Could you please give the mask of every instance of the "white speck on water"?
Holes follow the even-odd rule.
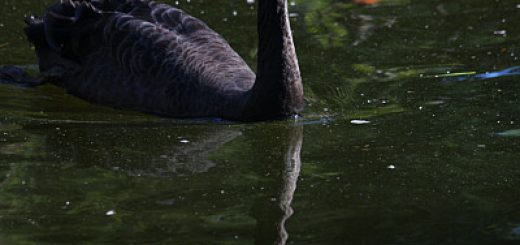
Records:
[[[181,141],[180,139],[180,143],[184,143],[185,144],[190,142],[190,141],[186,139],[182,139]]]
[[[66,201],[65,204],[67,206],[71,205],[70,204],[70,201]]]
[[[419,110],[423,110],[425,108],[423,106],[419,106]]]
[[[497,30],[493,32],[494,35],[503,36],[505,36],[503,37],[507,36],[507,31],[505,30]]]
[[[396,166],[394,165],[390,165],[388,166],[387,167],[387,168],[392,170],[396,169]]]
[[[225,190],[221,190],[220,192],[221,194],[225,194]]]
[[[110,210],[108,211],[107,211],[105,215],[108,216],[112,216],[116,214],[115,210]]]
[[[233,16],[237,16],[238,14],[239,13],[235,10],[232,12]]]
[[[255,2],[255,0],[247,0],[246,2],[249,4],[254,4]]]
[[[371,122],[372,121],[364,120],[351,120],[350,123],[356,125],[361,125],[370,124]]]

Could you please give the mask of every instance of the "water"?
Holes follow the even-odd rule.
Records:
[[[0,243],[5,244],[112,243],[219,244],[516,244],[520,241],[519,138],[520,120],[520,79],[517,74],[520,10],[516,1],[502,0],[433,1],[381,0],[379,5],[359,6],[346,1],[320,0],[291,0],[292,21],[306,92],[306,116],[304,120],[245,124],[222,122],[174,120],[92,105],[66,94],[62,89],[47,85],[31,89],[0,85]],[[185,0],[177,2],[183,9],[206,21],[224,36],[249,64],[255,64],[255,12],[250,1]],[[17,64],[34,70],[35,58],[21,31],[23,14],[41,12],[50,1],[24,1],[4,0],[0,5],[0,64]]]

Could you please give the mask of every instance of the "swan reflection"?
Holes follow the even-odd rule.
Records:
[[[3,203],[4,211],[16,214],[0,220],[0,227],[22,236],[38,231],[43,236],[71,233],[92,228],[89,234],[93,237],[106,233],[93,228],[109,224],[125,234],[137,234],[144,239],[149,236],[147,227],[161,227],[161,231],[153,236],[160,240],[174,238],[192,242],[193,234],[205,234],[209,230],[213,239],[224,239],[230,233],[238,232],[240,238],[254,239],[258,244],[272,243],[285,245],[289,236],[285,225],[293,213],[292,205],[301,165],[300,155],[303,139],[303,126],[290,123],[262,125],[156,125],[148,123],[144,126],[137,123],[133,125],[109,124],[88,124],[59,122],[45,124],[37,123],[14,127],[10,134],[19,136],[0,146],[0,154],[6,163],[15,159],[27,159],[27,163],[6,165],[0,195],[9,196],[11,201]],[[30,224],[21,224],[11,227],[10,222],[25,218],[24,213],[29,213],[36,223],[44,222],[50,225],[36,229]],[[120,226],[105,219],[107,210],[115,210],[115,217],[122,220]],[[178,233],[179,226],[189,232]],[[88,224],[78,222],[85,219],[90,220]],[[27,187],[21,193],[19,187]],[[80,213],[74,212],[78,208],[82,209]]]

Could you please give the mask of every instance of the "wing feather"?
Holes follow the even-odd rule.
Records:
[[[255,79],[255,75],[243,60],[221,36],[208,27],[205,23],[181,10],[165,4],[158,4],[152,1],[139,0],[70,0],[59,2],[50,8],[46,17],[46,34],[50,45],[55,47],[64,59],[70,59],[82,64],[80,71],[66,78],[63,85],[76,94],[103,103],[115,103],[122,107],[139,107],[158,108],[157,104],[177,103],[173,105],[166,105],[161,110],[179,116],[186,114],[196,114],[197,108],[204,108],[203,115],[213,108],[201,104],[201,97],[212,99],[217,103],[233,91],[245,91],[251,88]],[[109,101],[112,94],[117,102]],[[85,38],[93,35],[97,38]]]

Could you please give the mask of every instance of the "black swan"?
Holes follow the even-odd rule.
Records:
[[[231,120],[252,121],[276,119],[297,116],[303,109],[303,87],[289,22],[287,0],[258,0],[258,29],[259,43],[256,75],[223,38],[201,21],[174,7],[146,0],[62,0],[50,6],[42,18],[31,16],[26,19],[28,26],[25,30],[29,40],[35,45],[43,80],[63,87],[70,93],[91,102],[178,118],[215,117]]]

